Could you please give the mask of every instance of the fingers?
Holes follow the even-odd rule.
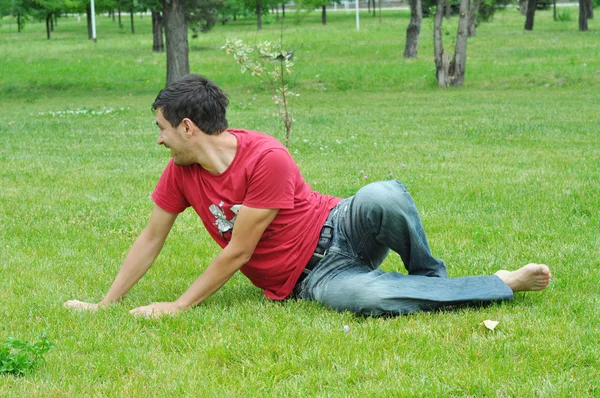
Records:
[[[155,311],[152,304],[148,306],[138,307],[128,312],[131,314],[135,316],[139,316],[147,318],[154,317],[159,317],[160,313]]]
[[[138,307],[128,312],[136,317],[153,318],[159,318],[169,312],[163,308],[161,308],[160,303],[154,303],[147,306]]]
[[[158,318],[164,315],[173,315],[179,312],[179,308],[173,303],[164,302],[162,303],[153,303],[147,306],[138,307],[130,311],[129,313],[135,316],[139,316],[147,318]]]
[[[66,308],[70,309],[81,310],[96,311],[98,308],[98,304],[94,303],[90,303],[84,302],[77,300],[68,300],[62,305]]]
[[[139,307],[129,311],[130,314],[147,318],[158,318],[166,314],[174,314],[178,312],[179,308],[171,303],[152,303],[151,305]],[[100,304],[84,302],[77,300],[68,300],[62,305],[66,308],[74,310],[89,311],[97,311]]]

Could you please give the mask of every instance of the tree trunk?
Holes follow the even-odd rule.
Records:
[[[19,13],[17,13],[17,23],[18,33],[22,32],[21,31],[21,14]]]
[[[554,21],[557,21],[557,17],[556,4],[556,0],[553,0],[553,17]]]
[[[282,3],[282,18],[285,19],[285,5],[286,4]]]
[[[406,31],[406,40],[404,54],[403,53],[404,58],[416,58],[418,51],[418,44],[421,27],[422,19],[422,11],[421,0],[409,0],[410,7],[411,11],[411,16],[410,21],[408,27]]]
[[[257,23],[257,30],[261,30],[262,28],[262,0],[257,0],[256,3]]]
[[[468,15],[471,8],[471,0],[460,0],[459,19],[456,42],[454,58],[450,66],[451,77],[450,86],[463,86],[466,69],[466,56],[468,32]]]
[[[184,4],[183,0],[163,0],[163,19],[165,31],[166,43],[167,73],[167,86],[183,76],[189,74],[188,34],[188,25],[185,16]]]
[[[438,2],[434,19],[434,51],[436,71],[436,75],[439,87],[447,87],[447,83],[449,66],[449,54],[443,49],[442,34],[442,27],[444,12],[444,0],[438,0]]]
[[[482,0],[472,0],[468,18],[469,19],[468,30],[468,37],[476,37],[477,18],[480,8]]]
[[[521,14],[521,15],[526,16],[527,12],[527,4],[528,0],[519,0],[519,10]]]
[[[92,24],[91,11],[91,7],[89,3],[86,6],[87,27],[88,33],[88,39],[91,40],[92,38]]]
[[[444,2],[445,4],[444,8],[445,16],[446,19],[449,20],[451,16],[451,9],[450,0],[448,0]]]
[[[587,15],[588,19],[593,19],[593,13],[594,15],[593,6],[593,0],[588,0],[587,3],[588,7],[587,11]]]
[[[52,14],[49,15],[50,27],[50,31],[53,32],[54,32],[54,19]]]
[[[534,19],[536,8],[536,0],[527,0],[526,20],[524,29],[527,30],[533,30],[534,23]]]
[[[323,26],[324,25],[326,25],[326,7],[324,4],[322,7],[322,13],[321,18]]]
[[[117,9],[118,15],[118,25],[120,30],[122,30],[123,26],[122,24],[121,13],[121,9],[119,8]]]
[[[162,17],[160,13],[153,8],[151,11],[152,16],[153,38],[153,52],[164,52],[163,31]]]
[[[376,17],[376,7],[375,0],[372,0],[372,2],[373,10],[372,8],[373,17]]]
[[[50,40],[50,36],[51,32],[50,26],[51,16],[49,15],[47,15],[45,20],[46,24],[47,39]]]
[[[583,32],[588,31],[588,21],[587,23],[588,17],[587,13],[588,9],[587,4],[587,0],[579,0],[579,31]]]
[[[130,9],[130,15],[131,33],[134,34],[135,34],[134,21],[134,10],[132,9]]]
[[[438,0],[434,23],[434,49],[436,72],[439,87],[459,86],[463,85],[466,66],[467,33],[468,27],[468,11],[470,7],[470,0],[461,0],[460,7],[460,11],[457,35],[456,40],[455,55],[450,63],[450,54],[444,50],[442,40],[442,26],[444,15],[444,8],[443,6],[444,0]]]

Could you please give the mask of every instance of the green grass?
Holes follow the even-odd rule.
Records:
[[[523,17],[509,9],[479,27],[477,36],[469,41],[466,84],[461,89],[441,90],[436,87],[433,66],[431,20],[424,21],[418,60],[402,59],[408,12],[385,12],[382,24],[363,13],[360,32],[355,31],[353,13],[329,13],[329,25],[321,27],[317,13],[286,29],[286,41],[297,48],[296,119],[291,150],[312,188],[340,196],[350,195],[363,185],[359,172],[364,169],[369,181],[388,178],[390,171],[407,185],[420,209],[434,254],[447,262],[451,276],[481,275],[531,262],[547,262],[555,278],[545,293],[517,294],[512,303],[391,318],[360,318],[306,302],[271,303],[240,274],[201,306],[172,318],[145,320],[131,317],[127,310],[156,301],[175,300],[218,252],[195,215],[187,211],[179,219],[156,265],[121,303],[95,314],[69,312],[61,306],[66,299],[101,300],[130,246],[144,226],[152,206],[150,194],[170,154],[157,145],[150,104],[165,80],[165,54],[151,54],[150,17],[136,18],[136,36],[121,32],[106,17],[99,17],[98,44],[88,41],[84,23],[62,18],[49,42],[42,24],[29,23],[20,35],[4,21],[0,28],[0,282],[0,341],[11,335],[29,341],[45,330],[56,345],[38,370],[24,377],[0,376],[0,396],[393,396],[600,396],[599,306],[600,254],[600,24],[590,19],[590,33],[577,33],[577,22],[553,22],[551,11],[537,12],[534,32],[523,32]],[[280,30],[274,21],[256,34],[252,20],[241,20],[190,40],[191,71],[212,77],[231,95],[230,125],[264,131],[284,139],[269,94],[220,50],[227,36],[249,40],[276,39]],[[390,256],[383,268],[403,270],[399,257]],[[480,324],[486,318],[500,321],[493,332]]]

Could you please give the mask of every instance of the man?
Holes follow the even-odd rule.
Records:
[[[340,311],[347,310],[366,315],[403,314],[471,302],[487,302],[511,299],[515,291],[542,290],[548,286],[551,276],[548,267],[542,264],[529,264],[516,271],[499,271],[494,275],[448,279],[444,263],[432,256],[417,210],[404,185],[397,181],[386,181],[367,185],[350,198],[342,199],[313,192],[304,180],[289,153],[277,140],[264,134],[242,130],[227,130],[226,109],[228,102],[226,95],[211,81],[198,75],[187,75],[161,91],[152,106],[156,113],[156,123],[159,129],[158,143],[171,150],[172,158],[163,173],[152,196],[155,206],[147,226],[132,246],[109,291],[99,303],[88,303],[72,300],[65,303],[68,308],[94,310],[118,301],[140,280],[158,256],[178,214],[191,206],[197,212],[211,236],[223,249],[193,284],[174,302],[153,303],[130,311],[133,315],[156,316],[176,313],[199,304],[219,289],[239,270],[271,299],[282,300],[291,296],[302,299],[316,300]],[[378,270],[390,249],[399,253],[409,275]]]

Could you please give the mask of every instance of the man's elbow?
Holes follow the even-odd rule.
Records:
[[[249,262],[252,257],[255,248],[239,247],[232,247],[231,244],[226,248],[230,249],[230,254],[234,263],[239,264],[239,268],[248,262]]]
[[[142,233],[138,239],[139,241],[143,242],[145,246],[149,247],[158,248],[162,248],[166,239],[166,234],[162,233],[158,233],[154,230],[150,228],[146,228]]]
[[[251,251],[246,251],[242,252],[240,256],[240,260],[242,264],[243,265],[250,261],[250,258],[251,260],[253,254],[253,250]]]

